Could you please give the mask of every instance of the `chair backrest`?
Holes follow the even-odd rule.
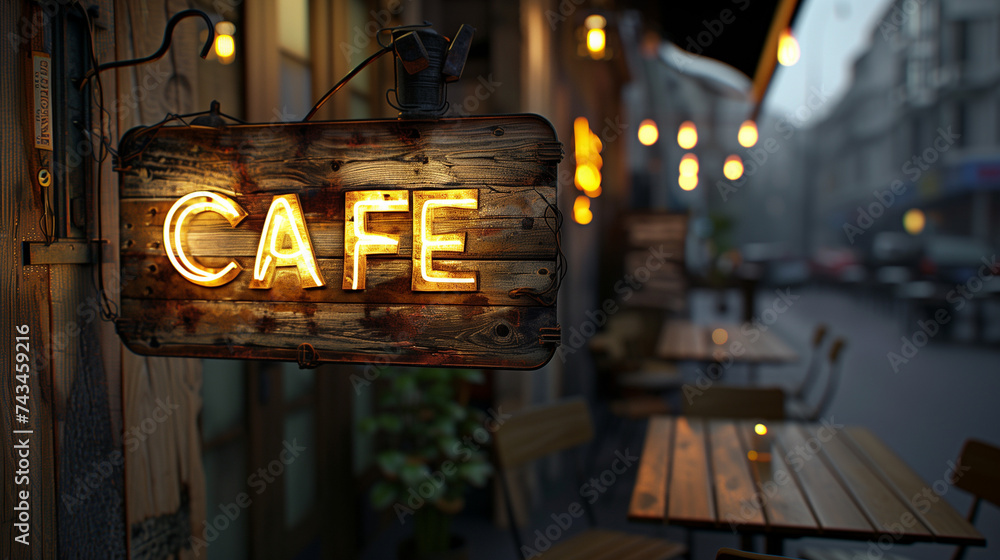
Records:
[[[826,325],[821,323],[815,329],[812,340],[812,349],[808,365],[805,373],[800,384],[793,392],[793,397],[802,400],[815,383],[820,370],[821,356],[821,347],[826,338],[828,329]]]
[[[551,454],[589,442],[593,437],[593,427],[586,402],[581,398],[572,398],[556,404],[530,408],[516,413],[503,424],[494,434],[494,447],[498,464],[503,469],[512,469]]]
[[[1000,507],[1000,448],[978,440],[970,439],[965,442],[958,461],[960,468],[953,484],[981,499],[986,500]]]
[[[688,416],[730,418],[776,420],[783,420],[785,416],[785,395],[783,390],[778,388],[714,387],[710,387],[704,390],[698,390],[685,394],[683,413]]]
[[[728,548],[721,548],[717,553],[716,560],[775,560],[790,559],[790,557],[747,552]]]
[[[828,356],[827,378],[826,383],[817,403],[808,419],[814,421],[819,419],[828,409],[836,393],[839,384],[841,372],[841,356],[846,346],[846,340],[842,338],[837,338],[832,342]]]

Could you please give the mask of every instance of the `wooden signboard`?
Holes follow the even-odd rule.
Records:
[[[429,120],[386,120],[226,126],[167,126],[132,129],[119,146],[122,294],[118,332],[131,351],[148,355],[288,360],[309,366],[324,362],[363,362],[535,369],[550,360],[559,341],[555,298],[560,276],[556,179],[562,148],[549,122],[536,115]]]

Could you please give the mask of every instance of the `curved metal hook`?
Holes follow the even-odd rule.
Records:
[[[102,64],[87,72],[81,81],[80,88],[81,90],[93,76],[108,69],[137,65],[157,60],[165,54],[171,45],[173,31],[179,21],[188,17],[199,16],[205,21],[208,27],[208,36],[200,54],[201,58],[206,58],[210,51],[215,39],[215,30],[210,18],[205,12],[197,9],[186,9],[177,13],[168,20],[163,41],[157,51],[147,57],[117,61]]]

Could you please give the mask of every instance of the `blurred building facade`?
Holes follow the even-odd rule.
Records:
[[[821,246],[853,246],[864,252],[878,231],[903,231],[903,214],[914,207],[926,213],[926,233],[963,236],[1000,246],[1000,197],[997,193],[1000,188],[1000,3],[975,0],[894,0],[872,31],[871,44],[855,62],[853,83],[824,119],[801,134],[803,153],[794,182],[800,183],[807,194],[803,212],[809,225],[810,252]]]

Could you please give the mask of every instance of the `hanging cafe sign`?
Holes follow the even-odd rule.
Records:
[[[550,359],[559,340],[555,300],[562,268],[558,239],[560,216],[555,206],[557,167],[563,151],[550,124],[540,116],[518,116],[421,120],[388,120],[221,126],[160,126],[132,129],[119,145],[121,274],[124,279],[117,330],[131,351],[146,355],[291,360],[306,365],[338,361],[513,368],[538,368]]]

